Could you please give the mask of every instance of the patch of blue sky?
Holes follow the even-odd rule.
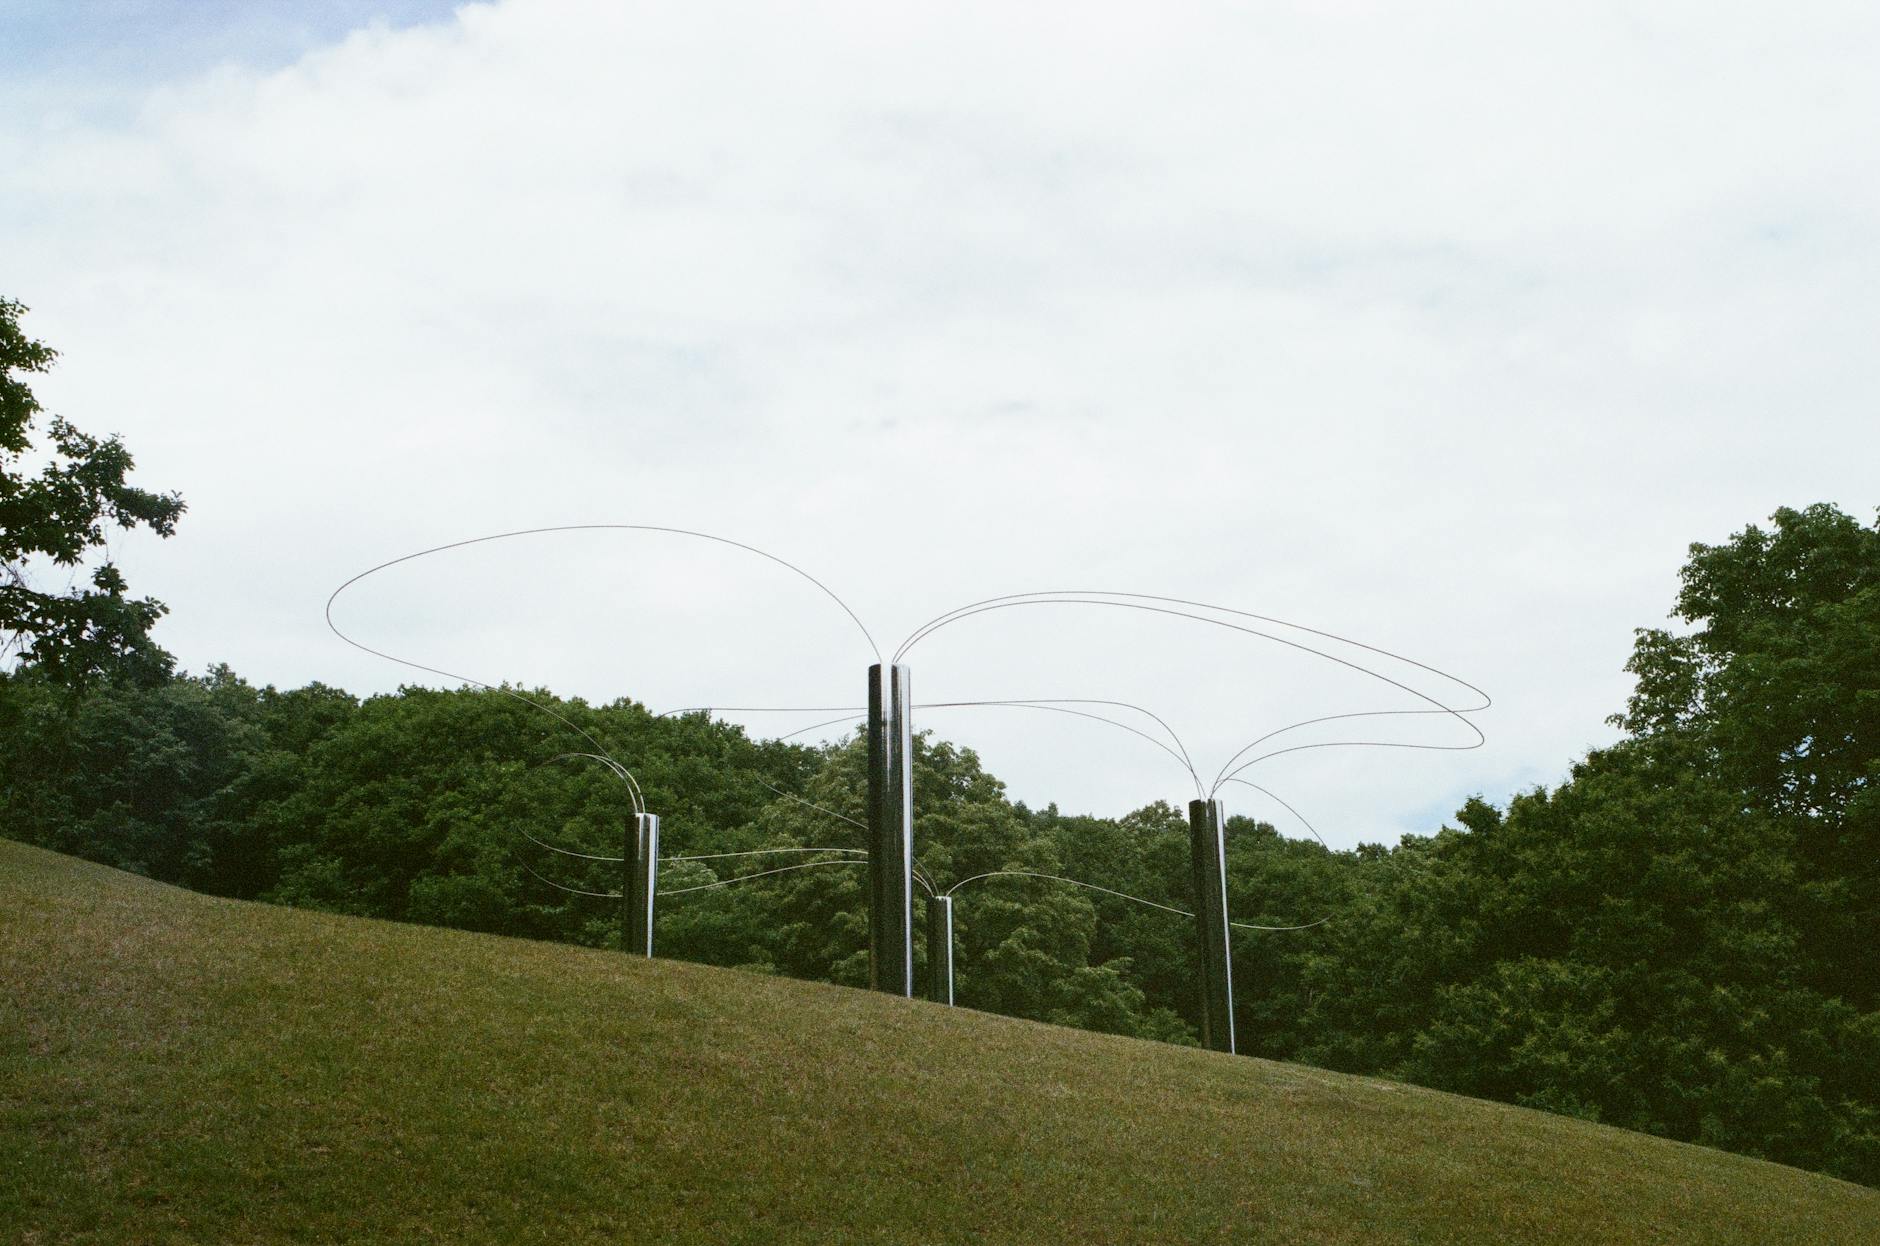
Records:
[[[292,4],[259,0],[7,0],[0,8],[0,74],[15,84],[38,82],[72,89],[86,86],[126,91],[231,65],[266,71],[292,63],[313,49],[339,42],[351,32],[374,25],[401,28],[448,20],[466,0],[296,0]]]

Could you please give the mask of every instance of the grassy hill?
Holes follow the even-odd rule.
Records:
[[[1117,1242],[1874,1242],[1880,1239],[1880,1192],[1775,1165],[1507,1106],[1322,1071],[1067,1030],[841,989],[589,950],[217,900],[0,840],[0,1242],[240,1241]]]

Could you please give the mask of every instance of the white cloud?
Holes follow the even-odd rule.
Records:
[[[1559,776],[1623,699],[1630,633],[1668,608],[1686,542],[1718,538],[1780,505],[1831,499],[1867,515],[1874,505],[1877,296],[1876,20],[1864,6],[1774,17],[1705,8],[1122,7],[600,6],[542,0],[465,8],[452,23],[360,33],[278,72],[221,71],[164,85],[121,126],[14,110],[0,126],[9,289],[66,360],[40,394],[83,427],[124,432],[149,484],[181,489],[192,507],[175,541],[132,545],[133,582],[173,605],[162,638],[192,667],[226,659],[255,679],[384,688],[403,678],[330,638],[319,605],[346,575],[410,548],[507,528],[594,521],[667,523],[749,540],[802,563],[847,596],[885,644],[958,601],[1036,587],[1117,587],[1197,597],[1341,630],[1454,670],[1497,694],[1485,750],[1453,754],[1324,751],[1272,762],[1269,782],[1339,842],[1431,829],[1422,810]],[[469,584],[418,574],[354,606],[365,635],[458,670],[654,704],[852,700],[866,661],[836,612],[763,569],[629,538],[572,538],[457,557]],[[1042,625],[1013,611],[919,651],[919,694],[1141,696],[1218,758],[1289,710],[1378,708],[1321,670],[1118,619]],[[1111,811],[1182,792],[1158,754],[1128,738],[990,712],[932,724],[974,744],[1026,800]]]

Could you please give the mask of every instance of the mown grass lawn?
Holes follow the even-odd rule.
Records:
[[[1066,1030],[843,989],[580,949],[212,899],[0,840],[0,1243],[386,1241],[590,1242],[1880,1242],[1880,1193],[1794,1169],[1511,1107],[1311,1069]]]

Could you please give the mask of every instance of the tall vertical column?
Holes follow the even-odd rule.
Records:
[[[1204,1047],[1233,1054],[1235,1048],[1229,933],[1226,896],[1224,820],[1220,802],[1209,800],[1190,801],[1191,856],[1204,992],[1202,1039]]]
[[[659,816],[651,814],[636,814],[626,831],[623,870],[623,945],[630,955],[653,957],[653,926],[659,854]]]
[[[911,698],[909,672],[906,666],[877,664],[869,670],[868,767],[869,797],[870,974],[872,988],[909,997],[913,994],[912,920],[912,783]]]
[[[934,1002],[952,1006],[954,1002],[953,936],[952,899],[946,895],[929,896],[926,902],[928,929],[927,957],[929,970],[929,985],[928,998]]]

